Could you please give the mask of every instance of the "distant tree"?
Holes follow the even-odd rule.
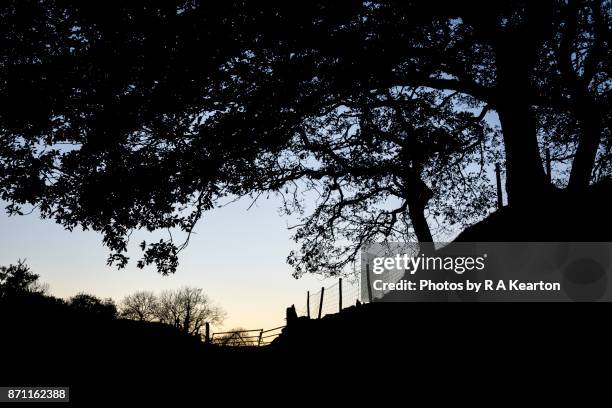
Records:
[[[16,265],[11,264],[7,267],[0,267],[0,295],[6,294],[31,293],[40,293],[45,294],[48,290],[48,285],[38,281],[39,275],[32,272],[25,262],[25,260],[18,260]]]
[[[127,296],[120,302],[120,316],[125,318],[142,321],[152,321],[156,318],[158,307],[158,300],[154,293],[146,291],[140,291]]]
[[[50,296],[50,287],[49,283],[45,282],[41,282],[37,280],[37,281],[30,285],[29,290],[30,292],[35,293],[41,294],[46,296]]]
[[[117,314],[117,308],[114,302],[111,298],[101,299],[93,295],[84,293],[79,293],[69,299],[68,304],[74,310],[84,314],[95,315],[106,318],[115,318]]]
[[[222,335],[215,339],[215,344],[226,346],[232,346],[236,347],[247,346],[252,346],[257,345],[258,341],[257,338],[253,338],[259,333],[255,332],[248,332],[242,327],[237,327],[227,331],[232,333]]]
[[[219,307],[214,305],[200,288],[184,287],[180,289],[164,291],[160,296],[158,302],[158,306],[156,310],[156,316],[159,321],[173,326],[186,334],[199,335],[202,327],[207,323],[214,325],[222,322],[225,316],[225,312]]]

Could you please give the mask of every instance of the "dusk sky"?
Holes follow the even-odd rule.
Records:
[[[141,271],[134,264],[140,253],[137,244],[143,239],[152,238],[144,234],[134,234],[130,251],[131,261],[126,269],[120,270],[105,266],[109,251],[102,246],[100,234],[89,231],[68,232],[50,220],[42,220],[35,214],[18,217],[9,217],[3,212],[0,216],[0,265],[7,265],[21,259],[27,259],[27,264],[50,285],[51,295],[66,298],[82,291],[101,297],[111,297],[118,302],[127,294],[141,290],[158,291],[177,288],[186,285],[200,287],[228,313],[222,328],[244,327],[248,329],[269,328],[284,325],[285,307],[295,304],[298,310],[304,307],[307,290],[316,291],[321,287],[333,284],[336,280],[321,281],[321,277],[307,276],[297,280],[291,276],[291,269],[284,260],[294,245],[286,224],[292,220],[278,214],[279,201],[273,198],[260,201],[248,211],[249,200],[243,200],[205,214],[188,246],[180,255],[180,267],[174,276],[160,276],[152,266]]]
[[[179,254],[180,265],[175,275],[160,276],[153,266],[142,269],[136,268],[136,260],[142,255],[138,245],[143,239],[149,242],[159,237],[168,238],[167,234],[155,235],[139,232],[133,234],[128,255],[131,261],[123,271],[105,265],[109,250],[102,245],[102,236],[92,231],[67,231],[51,220],[41,220],[36,212],[25,216],[8,217],[4,211],[0,211],[0,265],[7,265],[25,259],[34,272],[41,276],[41,281],[49,283],[51,295],[67,298],[81,292],[91,293],[99,297],[112,297],[118,304],[125,295],[142,290],[158,292],[167,289],[175,289],[186,285],[203,288],[204,292],[228,313],[222,327],[216,328],[226,330],[237,327],[249,329],[270,328],[284,325],[285,308],[294,304],[299,311],[305,309],[306,291],[317,292],[323,286],[335,284],[338,279],[324,279],[320,276],[304,276],[297,280],[291,276],[292,271],[285,261],[290,251],[298,245],[293,242],[288,225],[296,224],[298,219],[279,215],[280,199],[272,195],[269,199],[261,198],[250,209],[251,200],[243,199],[226,205],[204,214],[190,240],[189,246]],[[495,113],[488,113],[487,120],[495,127],[499,122]],[[491,165],[486,171],[490,180],[495,180]],[[358,292],[356,288],[345,288],[345,294]],[[318,305],[311,305],[311,310],[315,310]]]

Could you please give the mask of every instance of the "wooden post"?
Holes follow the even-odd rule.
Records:
[[[320,302],[318,314],[318,319],[320,319],[322,315],[322,310],[324,295],[324,287],[322,287],[321,290],[320,298]]]
[[[211,339],[210,338],[210,325],[207,321],[205,324],[205,343],[208,344],[209,344]]]
[[[547,148],[545,153],[546,169],[547,178],[549,183],[553,182],[552,181],[551,166],[550,149],[548,148]]]
[[[366,280],[368,295],[368,302],[371,303],[372,301],[373,296],[372,295],[372,288],[370,279],[369,265],[369,261],[366,265]]]
[[[502,187],[501,180],[501,171],[499,163],[496,163],[495,166],[496,177],[497,191],[497,203],[498,209],[501,209],[503,206]]]
[[[310,320],[311,315],[310,314],[310,293],[311,292],[307,291],[307,316]]]
[[[287,308],[286,311],[286,324],[289,325],[298,320],[297,311],[296,313],[295,305],[291,305],[293,306]]]
[[[261,346],[262,337],[263,331],[263,329],[261,329],[259,335],[258,342],[258,346]]]
[[[339,278],[339,312],[343,311],[342,310],[342,278]]]

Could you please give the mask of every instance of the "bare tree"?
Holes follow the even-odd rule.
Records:
[[[232,346],[236,347],[243,346],[254,346],[258,344],[258,341],[255,335],[258,332],[252,331],[248,331],[242,327],[238,327],[230,330],[227,334],[222,335],[217,339],[215,336],[215,343],[226,346]]]
[[[184,287],[176,290],[165,291],[160,295],[156,311],[156,315],[159,321],[172,325],[187,334],[198,335],[202,327],[205,323],[209,323],[213,325],[222,323],[226,313],[219,307],[213,304],[201,288],[188,287]]]
[[[121,301],[120,308],[122,317],[135,320],[144,321],[153,321],[156,317],[156,312],[158,305],[158,300],[156,296],[153,292],[145,291],[140,291],[127,296]]]

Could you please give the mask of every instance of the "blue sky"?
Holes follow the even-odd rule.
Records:
[[[127,294],[140,290],[160,291],[188,285],[200,287],[217,303],[225,309],[228,315],[223,327],[227,329],[238,326],[250,329],[277,327],[284,324],[285,307],[295,304],[298,309],[304,306],[307,290],[315,291],[336,281],[329,280],[321,281],[321,277],[307,276],[297,280],[291,276],[291,269],[284,261],[294,244],[286,224],[292,220],[278,214],[279,201],[274,198],[260,201],[248,210],[250,201],[243,200],[207,213],[198,225],[188,247],[181,253],[179,269],[175,275],[163,277],[152,268],[141,270],[134,265],[140,253],[136,247],[141,237],[134,237],[130,254],[133,259],[125,270],[106,267],[107,249],[102,246],[100,234],[89,231],[68,232],[50,220],[42,220],[35,214],[9,218],[3,211],[0,215],[0,265],[6,265],[25,258],[32,269],[41,276],[42,281],[49,283],[51,295],[66,298],[83,291],[102,297],[111,297],[117,301]]]

